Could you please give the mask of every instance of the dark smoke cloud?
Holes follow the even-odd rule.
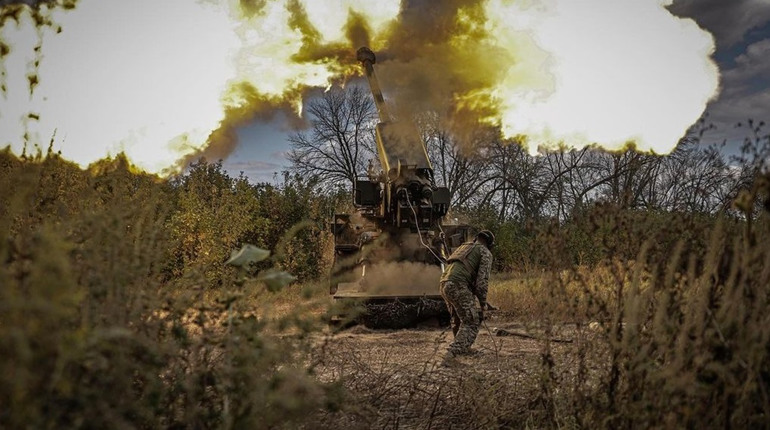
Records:
[[[43,5],[55,6],[74,7],[77,0],[71,0],[67,1],[61,0],[0,0],[0,7],[3,7],[17,5],[25,5],[30,7],[37,8]]]
[[[503,80],[514,76],[523,86],[532,85],[534,89],[541,90],[546,79],[537,59],[545,56],[535,42],[532,35],[524,32],[509,46],[500,47],[497,35],[488,33],[490,17],[486,16],[488,3],[484,0],[448,0],[439,2],[426,0],[402,0],[400,13],[385,33],[376,33],[377,74],[394,118],[409,121],[427,111],[436,112],[462,147],[472,147],[476,131],[490,124],[484,120],[500,121],[501,100],[493,98],[493,91]],[[344,81],[361,70],[355,59],[356,48],[371,45],[373,33],[363,16],[350,13],[345,27],[346,41],[330,43],[326,42],[299,0],[288,0],[289,27],[301,35],[302,46],[292,58],[293,62],[305,64],[325,64]],[[228,155],[236,145],[234,129],[254,118],[268,114],[262,109],[275,109],[274,103],[261,100],[259,94],[247,94],[248,104],[229,113],[220,130],[212,133],[209,146],[203,153],[209,157]],[[711,16],[701,4],[717,4],[709,0],[698,3],[693,0],[678,0],[670,9],[680,14],[696,13]],[[265,13],[267,2],[240,0],[243,16]],[[761,12],[760,0],[740,0],[744,12]],[[754,22],[752,17],[743,24],[750,25]],[[301,87],[293,91],[302,93]],[[188,159],[195,159],[199,153]]]
[[[677,16],[693,18],[700,25],[715,35],[718,48],[728,48],[742,41],[747,32],[770,21],[770,3],[766,0],[676,0],[668,9]]]
[[[486,19],[483,9],[484,2],[479,0],[454,0],[438,2],[419,0],[406,0],[398,20],[392,29],[384,52],[378,53],[379,63],[378,69],[380,79],[385,87],[395,89],[394,95],[398,116],[412,117],[421,111],[432,110],[446,116],[458,136],[467,136],[466,132],[478,125],[477,118],[484,115],[483,106],[475,106],[475,112],[469,112],[453,102],[455,96],[492,87],[500,76],[515,59],[486,41],[483,26]],[[458,43],[463,44],[462,49],[456,48]]]
[[[346,35],[353,47],[370,46],[371,43],[370,30],[363,16],[352,12],[346,25]]]
[[[22,12],[23,8],[27,8],[33,11],[33,18],[37,21],[38,25],[47,25],[44,15],[40,14],[41,9],[44,5],[49,9],[61,8],[67,10],[73,9],[77,6],[78,0],[0,0],[0,29],[8,19],[13,19],[18,21],[18,15]]]
[[[387,98],[396,106],[395,117],[409,119],[426,110],[436,111],[445,116],[457,135],[462,136],[465,130],[472,130],[478,126],[477,118],[484,114],[482,106],[475,106],[473,113],[454,104],[453,97],[473,91],[491,87],[512,60],[484,40],[482,28],[485,19],[482,0],[454,0],[438,2],[419,0],[405,0],[399,17],[389,30],[385,50],[378,52],[378,77],[388,91]],[[327,44],[311,22],[302,4],[296,0],[287,3],[290,14],[289,26],[302,35],[302,47],[292,59],[298,63],[320,63],[339,65],[340,80],[350,79],[350,75],[361,73],[354,54],[357,48],[371,45],[371,31],[364,17],[354,12],[350,13],[344,29],[348,41]],[[267,119],[280,110],[293,120],[292,127],[303,128],[308,124],[298,117],[286,103],[266,100],[248,84],[232,89],[246,103],[228,111],[222,126],[211,134],[207,147],[200,152],[185,157],[181,162],[186,164],[200,158],[215,159],[225,157],[237,147],[237,128],[255,119]],[[241,12],[244,17],[262,14],[267,0],[240,0]],[[463,50],[453,47],[460,35],[466,44]],[[298,93],[305,99],[310,93],[299,88]],[[483,53],[484,62],[478,60],[479,52]],[[458,19],[461,12],[466,19]]]
[[[267,4],[269,0],[239,0],[239,4],[244,16],[249,17],[256,15],[260,15],[264,9]]]

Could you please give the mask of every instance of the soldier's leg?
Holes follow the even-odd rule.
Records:
[[[453,335],[456,336],[460,326],[461,321],[459,315],[449,299],[444,292],[446,283],[440,283],[440,292],[445,302],[450,315],[450,324],[452,328]]]
[[[443,293],[446,298],[451,304],[459,317],[460,322],[459,327],[454,340],[449,347],[449,352],[455,355],[467,353],[478,335],[480,320],[475,304],[475,299],[468,286],[447,282],[445,287]]]
[[[460,326],[461,322],[459,315],[453,305],[447,302],[447,306],[450,314],[450,323],[452,330],[454,336],[456,336]]]
[[[450,322],[453,334],[453,336],[456,336],[458,331],[461,324],[461,321],[458,313],[454,306],[447,302],[447,306],[450,314]]]
[[[455,309],[453,307],[451,317],[452,330],[454,337],[456,337],[458,332],[461,325],[461,320],[459,315]]]

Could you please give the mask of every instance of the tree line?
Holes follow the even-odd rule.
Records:
[[[503,139],[495,128],[481,125],[460,139],[452,133],[451,127],[437,112],[426,112],[409,119],[418,126],[434,169],[437,185],[449,187],[453,207],[460,210],[488,207],[495,208],[498,220],[535,221],[545,219],[568,220],[595,202],[610,203],[622,208],[688,212],[711,214],[729,209],[739,190],[747,188],[770,155],[770,136],[764,128],[765,123],[752,120],[736,125],[747,132],[742,146],[728,150],[725,143],[705,145],[704,140],[715,126],[707,122],[707,115],[689,130],[672,153],[663,155],[637,152],[630,141],[627,150],[612,152],[590,147],[530,155],[519,143],[524,139]],[[311,101],[307,109],[310,119],[310,129],[291,135],[289,159],[295,172],[315,177],[330,187],[351,188],[357,177],[365,177],[370,159],[378,164],[374,136],[377,114],[370,94],[357,85],[343,89],[334,89]]]
[[[325,274],[329,244],[326,222],[337,207],[345,207],[347,197],[337,193],[317,193],[317,180],[285,172],[280,183],[251,183],[244,175],[232,176],[223,169],[222,162],[196,161],[181,175],[167,179],[144,173],[135,168],[124,155],[101,160],[84,169],[49,151],[47,155],[17,157],[7,149],[0,152],[0,177],[4,189],[0,195],[2,227],[12,237],[22,237],[42,225],[54,226],[66,240],[78,243],[77,249],[100,261],[115,253],[102,247],[141,247],[140,243],[125,243],[125,234],[151,235],[158,252],[152,263],[166,282],[183,278],[193,272],[204,276],[208,287],[216,287],[232,280],[233,272],[222,264],[232,251],[247,243],[275,251],[270,262],[304,280],[322,278]],[[96,244],[93,238],[103,234],[115,238],[111,244]],[[92,220],[114,218],[110,226],[97,226]],[[83,256],[75,260],[84,264],[90,260]]]
[[[605,237],[598,237],[594,220],[611,207],[616,221],[629,218],[628,228],[655,222],[655,230],[668,223],[667,218],[685,216],[691,220],[712,218],[720,214],[740,219],[743,214],[732,205],[741,191],[749,188],[770,157],[770,137],[763,122],[750,120],[737,126],[747,134],[739,148],[728,148],[727,143],[706,144],[707,134],[715,128],[706,115],[687,131],[672,153],[663,155],[636,152],[631,141],[624,151],[610,152],[593,147],[529,154],[521,144],[525,138],[503,139],[496,128],[482,125],[459,136],[438,112],[424,112],[406,120],[414,122],[420,131],[433,167],[436,185],[449,187],[453,209],[449,216],[471,224],[501,230],[510,248],[498,250],[499,268],[548,263],[534,251],[545,230],[555,231],[550,225],[557,223],[561,235],[569,234],[570,264],[596,260],[615,252],[598,242],[606,242]],[[307,130],[295,133],[289,137],[291,170],[307,177],[314,177],[331,190],[350,189],[358,177],[365,177],[370,161],[378,166],[374,130],[378,117],[371,95],[360,87],[352,85],[344,89],[333,89],[310,101],[307,108],[310,126]],[[632,258],[636,253],[629,251],[618,256]],[[635,251],[641,243],[635,239]]]

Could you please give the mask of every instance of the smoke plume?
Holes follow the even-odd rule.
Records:
[[[40,29],[31,13],[19,12],[21,2],[12,3],[16,25],[0,27],[0,62],[8,89],[0,101],[0,146],[10,145],[15,152],[35,142],[47,142],[57,129],[57,147],[66,157],[82,164],[122,151],[141,167],[154,172],[179,168],[195,157],[224,158],[238,145],[237,130],[241,125],[284,112],[297,128],[303,125],[302,104],[311,92],[341,84],[362,73],[354,57],[357,48],[366,44],[378,54],[377,70],[386,98],[400,118],[428,110],[443,115],[459,137],[478,127],[493,125],[533,151],[594,145],[617,150],[632,142],[639,149],[664,153],[672,150],[689,125],[695,122],[718,89],[718,71],[712,59],[714,39],[691,20],[672,16],[665,0],[447,0],[330,1],[294,0],[162,1],[80,0],[74,10],[54,10],[52,16],[61,28]],[[32,62],[37,70],[34,83],[29,79]]]
[[[551,0],[536,2],[495,0],[467,1],[436,2],[408,1],[387,44],[388,61],[381,64],[379,71],[384,87],[396,89],[396,99],[410,103],[408,110],[438,109],[449,117],[457,132],[477,127],[480,122],[499,126],[505,137],[517,138],[533,152],[541,149],[572,148],[595,144],[611,150],[621,149],[631,143],[641,150],[665,153],[671,151],[690,125],[699,118],[718,86],[718,70],[711,57],[715,47],[712,36],[699,28],[694,21],[673,16],[665,7],[669,2],[658,0],[591,0],[587,1]]]

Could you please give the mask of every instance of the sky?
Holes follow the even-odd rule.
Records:
[[[23,150],[24,134],[44,148],[50,139],[64,156],[83,165],[122,150],[141,167],[156,172],[169,172],[203,154],[210,160],[222,159],[225,169],[235,176],[242,172],[254,182],[273,182],[287,166],[288,135],[298,129],[297,110],[313,95],[339,78],[359,73],[350,47],[368,43],[378,54],[378,73],[387,97],[447,107],[457,119],[468,112],[492,112],[506,136],[525,134],[532,139],[527,149],[533,154],[549,141],[568,140],[575,149],[595,141],[607,148],[617,148],[632,138],[643,148],[665,154],[705,109],[716,128],[705,135],[704,143],[725,142],[735,149],[749,131],[734,126],[749,119],[770,122],[770,0],[544,0],[537,2],[502,0],[324,0],[266,0],[257,2],[205,0],[80,0],[74,12],[54,13],[56,25],[44,31],[41,56],[34,56],[37,35],[28,17],[0,22],[0,42],[11,48],[9,55],[0,48],[0,80],[6,89],[0,92],[0,147],[8,145],[17,153]],[[473,8],[481,3],[485,9],[484,22],[474,21]],[[40,82],[30,94],[27,83],[30,73]],[[0,0],[1,8],[21,1]],[[458,7],[471,12],[455,16]],[[40,60],[40,67],[33,73],[31,65]]]
[[[240,143],[232,154],[223,160],[223,166],[231,175],[237,175],[242,172],[253,182],[269,182],[280,181],[281,172],[288,169],[290,165],[285,155],[290,149],[287,138],[295,131],[281,117],[268,121],[255,121],[238,129],[239,141]]]
[[[745,124],[748,119],[770,123],[770,0],[677,0],[671,7],[672,12],[695,19],[698,24],[709,31],[714,35],[717,49],[714,56],[721,70],[721,92],[718,98],[708,105],[709,121],[714,123],[718,128],[707,135],[707,141],[718,142],[725,140],[732,142],[741,141],[747,134],[745,130],[734,128],[737,123]]]
[[[726,142],[729,151],[738,147],[749,134],[745,126],[748,119],[770,123],[770,0],[676,0],[669,8],[675,15],[694,19],[698,25],[713,34],[716,44],[716,50],[713,56],[719,67],[721,74],[719,96],[707,105],[708,123],[713,123],[716,128],[708,131],[702,142],[706,144]],[[241,171],[255,181],[271,181],[277,173],[289,166],[284,154],[290,149],[286,139],[292,129],[278,118],[268,122],[255,122],[239,130],[241,144],[224,162],[225,168],[236,174]],[[770,133],[770,125],[764,129],[765,134]],[[739,123],[744,124],[742,128],[735,127]]]

